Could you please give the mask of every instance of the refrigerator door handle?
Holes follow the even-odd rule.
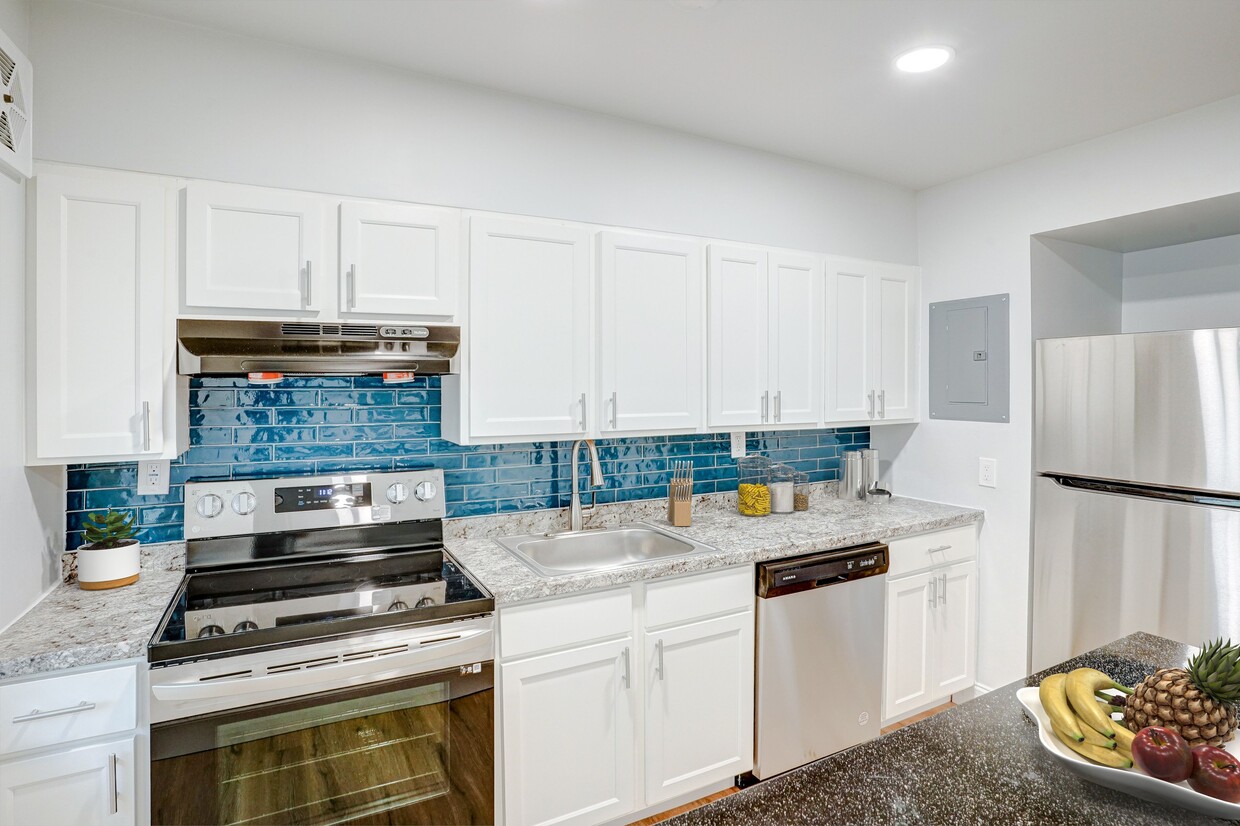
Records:
[[[1083,477],[1045,472],[1040,475],[1053,481],[1062,488],[1097,493],[1219,508],[1240,508],[1240,494],[1206,490],[1191,490],[1115,480]]]

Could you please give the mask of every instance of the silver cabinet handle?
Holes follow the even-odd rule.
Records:
[[[769,391],[765,391],[762,396],[762,408],[761,419],[763,422],[767,422],[769,417],[768,413],[769,401]]]
[[[939,589],[939,602],[945,605],[947,602],[947,573],[941,575],[943,580],[941,589]]]
[[[927,549],[927,553],[933,553],[945,551],[950,550],[953,546],[949,544],[939,546],[930,548]]]
[[[885,389],[879,391],[878,397],[879,401],[879,410],[878,414],[879,418],[885,418]]]
[[[304,293],[306,306],[309,307],[312,303],[312,261],[307,258],[305,269],[305,286]]]
[[[110,800],[109,814],[114,815],[118,813],[119,809],[119,792],[118,761],[116,753],[111,753],[108,758],[108,768],[110,779],[110,789],[109,802]]]
[[[150,418],[150,403],[147,401],[142,401],[142,408],[143,432],[143,452],[150,451],[151,447]]]
[[[12,718],[14,724],[44,719],[71,714],[92,710],[96,708],[96,704],[87,701],[83,701],[74,706],[47,711],[41,711],[37,709],[33,709],[30,713]]]
[[[873,419],[875,415],[875,393],[872,389],[868,394],[868,416]]]
[[[782,422],[782,390],[778,390],[775,395],[774,413],[776,422]]]
[[[618,423],[617,391],[613,391],[611,395],[611,426],[614,430],[618,428]]]
[[[929,603],[932,608],[937,603],[938,577],[936,576],[929,582]]]
[[[631,688],[630,654],[630,647],[625,647],[623,651],[624,670],[623,675],[624,686],[627,690]]]
[[[587,430],[587,397],[586,393],[582,393],[579,400],[581,411],[581,419],[580,423],[582,432]]]
[[[348,272],[347,277],[346,306],[348,310],[354,309],[356,305],[356,264],[352,264]]]
[[[656,643],[656,652],[657,656],[656,675],[659,680],[663,680],[665,676],[664,663],[664,644],[662,639],[658,639]]]

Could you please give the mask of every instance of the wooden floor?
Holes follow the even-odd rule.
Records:
[[[733,787],[678,807],[635,822],[630,826],[650,826],[739,792],[739,788]],[[923,720],[954,707],[956,703],[949,702],[888,726],[881,730],[881,734],[887,734]]]

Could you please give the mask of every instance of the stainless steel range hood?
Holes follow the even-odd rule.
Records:
[[[460,344],[459,326],[426,326],[407,323],[331,323],[196,319],[178,319],[177,326],[179,375],[232,375],[265,372],[293,375],[341,375],[413,372],[424,375],[451,372],[450,363]]]

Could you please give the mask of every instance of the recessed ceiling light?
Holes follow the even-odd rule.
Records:
[[[896,67],[902,71],[912,73],[919,73],[934,70],[946,64],[954,55],[954,50],[946,46],[919,47],[900,55],[896,61]]]

